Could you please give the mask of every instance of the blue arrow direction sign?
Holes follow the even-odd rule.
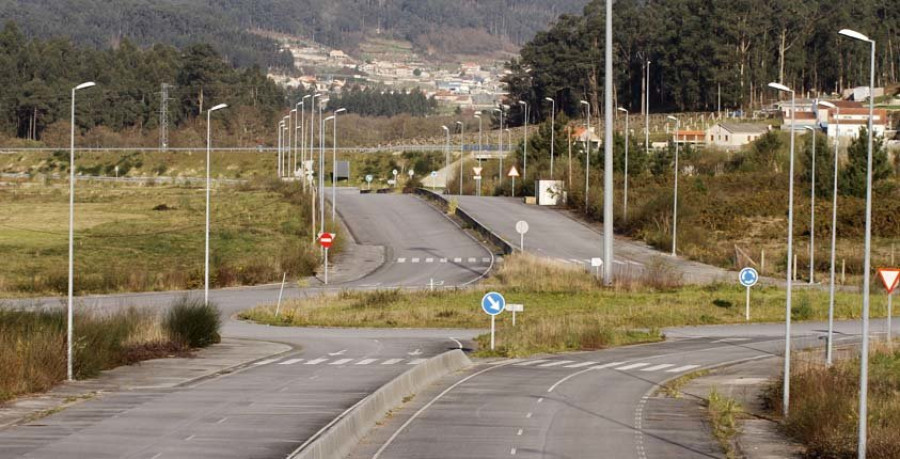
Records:
[[[739,280],[742,285],[748,288],[754,286],[758,282],[759,278],[758,272],[752,267],[748,267],[741,270],[739,274]]]
[[[494,292],[490,292],[485,294],[481,302],[481,306],[485,313],[492,316],[498,315],[504,311],[506,304],[505,298],[500,293]]]

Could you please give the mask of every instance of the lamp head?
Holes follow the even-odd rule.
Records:
[[[87,82],[80,84],[73,89],[77,90],[75,91],[85,89],[96,86],[96,82]]]
[[[347,109],[345,108],[340,108],[334,112],[334,114],[343,113],[347,111]]]
[[[841,35],[854,39],[871,43],[875,42],[867,36],[863,34],[850,29],[843,29],[838,32]]]
[[[667,119],[678,122],[679,121],[678,118],[677,118],[673,116],[669,115],[668,117],[667,115]]]
[[[624,108],[620,107],[617,107],[617,111],[623,112],[627,114],[628,112],[628,110]]]
[[[774,82],[768,83],[768,87],[782,92],[786,92],[793,93],[794,91],[786,86],[782,84]]]
[[[326,121],[324,122],[330,121],[335,119],[335,116],[333,115],[326,117],[324,121]]]
[[[212,112],[227,108],[229,106],[226,104],[221,104],[217,105],[208,110],[210,112]]]
[[[833,109],[836,109],[837,107],[836,105],[830,102],[826,101],[820,101],[822,100],[818,101],[818,105]]]
[[[543,100],[553,103],[555,103],[555,100],[554,99],[550,97],[547,97]]]

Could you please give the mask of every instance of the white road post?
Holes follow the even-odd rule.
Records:
[[[85,82],[72,89],[71,94],[70,144],[70,162],[69,167],[70,171],[69,222],[69,234],[68,247],[69,251],[68,268],[68,298],[67,321],[67,379],[70,381],[74,380],[73,363],[74,303],[74,205],[75,181],[75,95],[78,90],[86,89],[97,85],[93,82]]]
[[[205,231],[205,260],[204,283],[204,304],[209,305],[209,266],[210,250],[209,246],[210,238],[210,199],[211,181],[210,177],[211,163],[211,116],[213,112],[229,107],[227,104],[220,104],[215,106],[207,111],[207,129],[206,186],[206,208]]]
[[[872,178],[874,127],[875,41],[860,33],[849,29],[839,30],[839,34],[858,40],[870,43],[870,70],[869,103],[868,138],[866,204],[863,280],[863,312],[860,377],[858,445],[858,458],[865,459],[867,450],[867,409],[869,342],[870,284],[871,259],[872,193]]]
[[[793,215],[794,179],[795,133],[796,94],[793,90],[779,83],[772,82],[768,86],[773,89],[789,93],[791,97],[790,161],[789,172],[789,188],[788,192],[789,206],[788,212],[787,245],[786,299],[785,314],[785,344],[783,390],[783,415],[785,419],[789,415],[791,346],[791,317],[792,301],[793,267],[791,261],[793,257]]]

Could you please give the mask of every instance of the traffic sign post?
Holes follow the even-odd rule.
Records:
[[[745,312],[746,320],[750,321],[750,288],[756,285],[759,279],[759,274],[753,267],[746,267],[739,272],[739,281],[746,289],[746,307]]]
[[[524,235],[529,231],[529,226],[527,222],[523,220],[516,223],[516,230],[520,235],[520,250],[524,253]]]
[[[481,301],[481,306],[485,313],[491,316],[491,350],[494,350],[495,346],[495,317],[501,313],[502,313],[506,306],[505,298],[500,293],[494,292],[489,292],[484,295]]]
[[[510,176],[512,180],[512,186],[511,193],[512,197],[515,197],[515,179],[520,175],[515,166],[514,167],[513,165],[508,174],[509,178]]]
[[[318,239],[320,246],[324,248],[324,284],[328,286],[328,254],[329,250],[332,245],[335,235],[330,233],[321,233]]]
[[[437,171],[432,171],[430,174],[430,175],[432,179],[432,190],[434,191],[436,188],[436,179],[438,175]]]
[[[507,304],[505,308],[506,311],[512,312],[512,324],[514,328],[516,325],[516,312],[524,312],[524,304]]]
[[[600,270],[603,265],[603,261],[600,257],[595,257],[591,259],[591,267],[595,268],[596,270],[596,275],[599,280],[600,277]]]
[[[891,345],[892,337],[892,296],[894,291],[900,282],[900,268],[879,268],[877,271],[880,278],[887,292],[887,317],[886,328],[887,342]]]
[[[367,189],[371,189],[371,182],[372,182],[374,178],[373,175],[369,174],[365,176],[365,179],[367,183]]]

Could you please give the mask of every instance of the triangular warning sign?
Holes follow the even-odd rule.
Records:
[[[877,271],[888,294],[890,295],[897,286],[900,279],[900,269],[896,268],[879,268]]]
[[[483,169],[482,167],[473,167],[473,169],[474,175],[479,176],[480,176]]]
[[[520,175],[515,166],[513,166],[510,170],[508,174],[509,177],[519,177]]]

